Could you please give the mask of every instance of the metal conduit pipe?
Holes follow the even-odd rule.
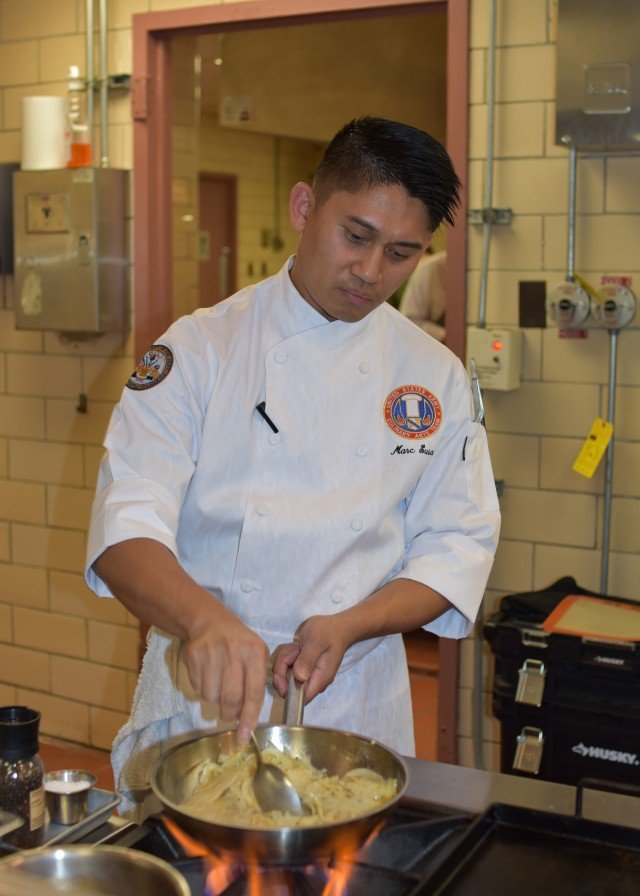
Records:
[[[569,155],[569,199],[568,222],[567,262],[566,279],[569,281],[575,281],[575,228],[576,206],[577,161],[577,153],[576,146],[571,145]]]
[[[484,207],[488,216],[483,223],[483,241],[481,271],[479,307],[477,326],[483,329],[486,325],[486,309],[487,287],[490,247],[492,232],[492,224],[490,212],[493,206],[494,141],[495,119],[495,36],[496,0],[491,0],[489,15],[489,50],[487,66],[487,100],[488,110],[487,133],[487,154],[485,178]]]
[[[487,80],[487,97],[488,111],[487,134],[487,154],[485,184],[484,208],[487,212],[487,217],[483,222],[483,241],[479,309],[477,326],[483,329],[486,325],[486,302],[490,247],[492,232],[491,212],[493,201],[494,137],[495,102],[495,42],[496,20],[496,0],[491,0],[489,12],[489,44]],[[475,766],[479,769],[484,769],[482,753],[484,709],[484,675],[483,608],[481,604],[475,628],[474,647],[473,720],[473,746]]]
[[[603,529],[601,565],[600,594],[608,594],[608,578],[610,538],[613,474],[614,438],[611,438],[607,447],[605,458],[604,504],[603,517]],[[610,329],[609,333],[610,337],[608,398],[607,421],[615,428],[616,373],[617,361],[618,329]]]
[[[94,95],[93,91],[94,81],[94,62],[93,39],[94,23],[93,4],[93,0],[86,0],[86,30],[85,35],[86,47],[85,51],[86,57],[87,110],[87,116],[89,139],[90,144],[93,145],[94,131]]]
[[[608,588],[608,581],[613,473],[614,440],[612,437],[606,449],[603,506],[603,528],[601,561],[600,592],[606,595]],[[577,166],[578,154],[575,146],[571,144],[569,155],[569,196],[567,258],[566,280],[575,282],[575,230],[577,183]],[[607,421],[614,427],[616,391],[617,350],[619,330],[610,328],[608,398]]]
[[[99,5],[100,63],[100,98],[101,120],[101,156],[100,161],[101,167],[105,168],[109,166],[108,151],[108,86],[107,63],[107,0],[100,0]]]

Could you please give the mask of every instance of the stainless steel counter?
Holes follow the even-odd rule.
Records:
[[[564,815],[574,815],[576,788],[566,785],[428,761],[405,758],[410,774],[407,795],[413,798],[476,813],[482,812],[493,803],[504,803],[532,808]],[[584,817],[640,829],[640,798],[587,790],[584,796]],[[102,826],[81,838],[84,843],[98,843],[127,827],[131,823],[113,814]]]
[[[493,803],[505,803],[533,808],[566,815],[574,815],[577,788],[567,785],[439,763],[420,760],[406,759],[410,772],[408,796],[474,812],[481,812]],[[640,798],[585,789],[583,804],[584,817],[640,829]]]

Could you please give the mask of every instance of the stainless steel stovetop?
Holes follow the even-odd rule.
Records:
[[[596,896],[623,895],[640,893],[640,798],[580,788],[580,817],[576,817],[576,787],[422,761],[408,760],[410,775],[408,796],[376,835],[344,867],[332,863],[289,868],[261,868],[249,875],[241,865],[227,866],[224,876],[208,873],[221,859],[189,855],[161,816],[153,816],[140,826],[115,817],[82,836],[82,843],[110,842],[156,855],[177,867],[187,880],[193,896],[248,896],[258,891],[263,896],[377,896],[471,896],[490,891],[493,896],[564,895],[569,891]],[[551,855],[559,862],[553,873],[553,887],[537,879],[544,871],[544,859]],[[575,890],[575,875],[582,875],[580,888]],[[330,886],[346,879],[347,883],[330,890]],[[478,890],[478,874],[483,882]]]

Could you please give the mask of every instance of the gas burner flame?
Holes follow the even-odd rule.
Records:
[[[237,878],[240,874],[241,870],[236,863],[223,856],[216,855],[203,844],[187,834],[167,816],[163,814],[162,819],[167,829],[184,850],[188,857],[202,857],[207,870],[207,875],[205,887],[205,896],[217,896],[225,891]]]
[[[332,867],[323,863],[318,862],[306,866],[296,867],[270,867],[248,866],[246,873],[246,887],[242,892],[243,896],[348,896],[348,882],[352,872],[352,866]],[[217,896],[217,894],[211,893],[206,896]]]
[[[227,892],[236,896],[349,896],[349,882],[358,866],[356,852],[366,850],[377,836],[384,823],[380,823],[371,833],[363,845],[350,838],[346,838],[332,859],[320,859],[305,865],[273,865],[261,863],[258,856],[246,856],[241,863],[227,855],[213,853],[209,848],[186,833],[167,816],[163,814],[162,819],[168,830],[189,857],[202,858],[207,870],[204,896],[224,896]]]

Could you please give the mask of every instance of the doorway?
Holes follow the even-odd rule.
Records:
[[[399,15],[388,11],[367,18],[275,25],[267,29],[217,30],[209,34],[177,34],[171,41],[172,103],[172,169],[175,194],[185,198],[173,218],[174,277],[173,286],[174,315],[188,313],[198,307],[192,285],[204,268],[186,253],[193,223],[203,216],[197,202],[204,173],[224,172],[239,184],[238,232],[242,234],[234,276],[240,288],[278,270],[296,250],[297,236],[290,228],[287,211],[290,187],[298,181],[310,181],[326,145],[344,123],[365,114],[394,118],[426,131],[443,143],[446,138],[446,9],[433,7]],[[199,251],[206,250],[206,233],[198,232]],[[187,307],[191,295],[195,306]],[[199,294],[207,291],[201,282]]]
[[[136,351],[139,355],[173,319],[172,292],[174,261],[171,254],[173,209],[171,203],[172,175],[171,151],[172,39],[178,36],[197,36],[222,32],[234,35],[245,30],[368,19],[390,13],[400,17],[423,12],[446,12],[446,145],[463,183],[467,173],[468,35],[469,0],[330,0],[275,0],[269,3],[258,1],[134,15],[134,72],[132,82],[134,129],[135,207]],[[444,638],[439,643],[438,759],[455,763],[458,672],[458,643]],[[464,354],[464,334],[466,259],[465,227],[463,223],[451,231],[447,243],[448,264],[447,271],[447,345],[462,358]],[[466,216],[465,196],[457,219],[464,223]],[[359,114],[377,114],[375,110],[361,109]]]

